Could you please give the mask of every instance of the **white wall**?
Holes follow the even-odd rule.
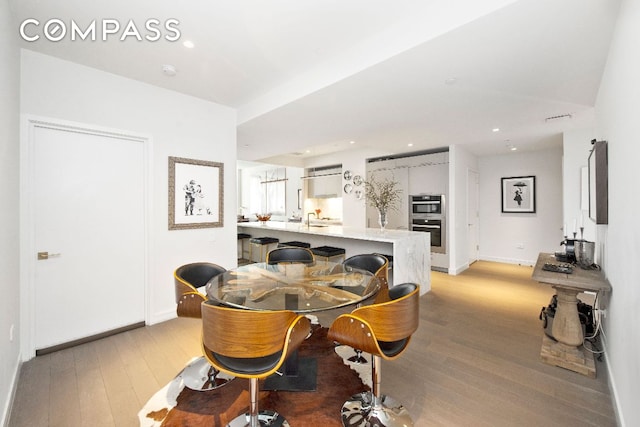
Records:
[[[288,181],[286,183],[286,218],[291,217],[293,212],[298,213],[302,211],[302,206],[303,200],[300,200],[300,208],[298,208],[298,190],[302,190],[302,182],[301,178],[304,174],[304,169],[296,167],[287,167],[286,172]]]
[[[150,293],[148,297],[151,323],[176,316],[172,272],[178,265],[196,261],[212,261],[228,268],[234,267],[237,262],[235,251],[230,251],[229,247],[235,248],[237,243],[236,212],[236,147],[235,110],[215,104],[30,51],[22,50],[21,113],[26,114],[72,121],[149,135],[152,141],[151,177],[152,205],[150,216],[149,277]],[[224,163],[224,228],[217,228],[168,231],[168,156],[215,161]]]
[[[478,157],[461,147],[455,145],[450,147],[449,158],[450,163],[449,172],[449,182],[448,215],[449,221],[447,225],[448,241],[447,245],[449,256],[449,274],[457,274],[468,268],[469,256],[468,209],[467,203],[468,197],[468,170],[479,171]],[[484,198],[481,185],[479,190],[482,206]],[[482,214],[480,214],[480,227],[483,226]]]
[[[589,154],[592,146],[590,141],[595,138],[595,131],[592,129],[584,129],[565,132],[563,138],[563,224],[567,224],[567,227],[571,233],[573,225],[574,219],[580,227],[581,220],[584,227],[584,239],[589,241],[594,242],[596,237],[596,226],[594,222],[589,220],[589,216],[588,209],[582,211],[582,181],[581,177],[582,169],[587,167]],[[578,227],[578,231],[577,238],[581,237],[580,232]]]
[[[618,20],[596,104],[597,130],[596,138],[608,140],[609,182],[609,225],[598,226],[598,244],[604,244],[604,271],[613,288],[610,298],[607,317],[604,323],[606,349],[612,387],[616,399],[621,426],[640,426],[640,406],[637,401],[640,391],[640,309],[640,224],[638,217],[640,210],[640,201],[638,187],[638,166],[640,159],[640,121],[637,116],[640,109],[640,86],[637,79],[640,74],[640,25],[640,1],[625,0],[621,6]]]
[[[0,270],[3,276],[0,285],[0,424],[5,425],[8,410],[18,371],[20,341],[19,300],[19,138],[19,74],[20,70],[19,51],[7,0],[0,0],[0,36],[2,47],[0,51],[0,112],[0,197],[3,207],[0,211]],[[14,341],[9,341],[9,331],[14,324]]]
[[[479,222],[480,258],[484,260],[533,265],[540,252],[553,252],[561,249],[563,220],[562,213],[562,147],[554,149],[530,152],[511,152],[504,155],[481,157],[478,162],[479,170]],[[521,213],[501,213],[501,177],[536,176],[536,213],[527,214]],[[523,249],[518,249],[519,244],[523,245]]]

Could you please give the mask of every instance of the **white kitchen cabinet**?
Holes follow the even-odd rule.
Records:
[[[409,168],[408,189],[410,195],[421,194],[448,194],[448,180],[449,174],[448,153],[436,153],[413,158],[414,165]]]
[[[342,192],[341,183],[341,175],[332,175],[330,176],[324,176],[307,179],[308,185],[308,197],[313,198],[319,198],[340,197]]]

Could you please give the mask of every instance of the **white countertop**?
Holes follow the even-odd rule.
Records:
[[[312,223],[309,228],[306,224],[286,222],[269,221],[263,225],[258,222],[246,222],[238,223],[239,227],[282,231],[306,234],[366,240],[381,242],[397,243],[417,235],[424,236],[425,232],[417,232],[405,230],[389,230],[381,231],[381,229],[353,227],[335,225],[319,226]]]

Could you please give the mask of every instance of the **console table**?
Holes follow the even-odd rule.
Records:
[[[545,263],[558,263],[553,254],[540,253],[532,275],[532,279],[551,286],[557,291],[557,306],[551,332],[556,341],[544,335],[542,344],[541,357],[544,362],[552,365],[561,367],[595,378],[596,372],[593,354],[585,350],[583,346],[584,337],[577,307],[577,296],[580,292],[589,291],[598,293],[610,291],[611,287],[600,270],[584,270],[578,266],[573,267],[573,272],[569,274],[546,271],[542,269]]]

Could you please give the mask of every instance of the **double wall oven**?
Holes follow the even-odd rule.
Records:
[[[437,253],[446,253],[445,200],[445,195],[421,194],[419,195],[411,195],[409,198],[409,225],[411,231],[431,233],[431,251]]]

